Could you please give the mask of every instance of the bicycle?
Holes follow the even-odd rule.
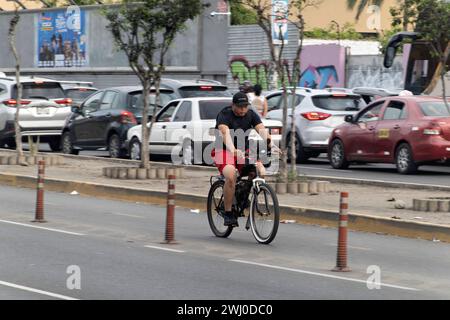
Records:
[[[247,164],[248,158],[246,156],[246,162],[241,174],[238,175],[236,185],[232,209],[233,214],[238,218],[245,217],[245,210],[249,209],[247,220],[245,226],[245,230],[251,229],[253,235],[257,242],[264,244],[268,244],[272,242],[277,234],[279,223],[279,206],[278,199],[275,192],[271,186],[267,184],[263,178],[259,177],[255,164]],[[224,226],[224,204],[223,189],[225,182],[225,178],[221,175],[210,177],[210,189],[208,194],[207,209],[208,221],[211,229],[215,236],[223,238],[227,238],[232,232],[234,227],[230,226]],[[265,231],[266,222],[269,227],[267,233]],[[264,200],[264,205],[262,204],[260,200]]]

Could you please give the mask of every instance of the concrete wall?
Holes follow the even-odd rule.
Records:
[[[347,78],[347,86],[350,88],[361,86],[378,87],[388,89],[395,89],[402,88],[404,84],[402,57],[400,56],[395,59],[392,68],[387,69],[382,66],[383,62],[383,56],[377,55],[371,55],[367,56],[347,56],[347,66],[346,70]]]
[[[360,41],[341,41],[341,47],[337,45],[337,41],[307,39],[304,43],[304,48],[301,61],[302,69],[302,78],[300,85],[312,87],[336,86],[352,88],[358,86],[372,86],[393,89],[403,86],[403,63],[401,55],[396,59],[393,67],[389,69],[383,67],[383,56],[378,53],[379,42]],[[266,91],[271,88],[269,69],[270,56],[266,36],[256,24],[249,26],[231,26],[229,30],[228,51],[229,72],[227,78],[227,85],[235,91],[244,81],[249,80],[254,84],[259,82]],[[285,48],[283,57],[291,69],[295,57],[298,41],[298,31],[290,25],[288,35],[289,41]]]
[[[38,16],[43,10],[24,10],[20,12],[21,17],[17,30],[17,46],[21,60],[22,74],[32,74],[59,79],[93,81],[96,86],[100,88],[116,85],[139,84],[138,80],[129,67],[126,56],[116,48],[110,33],[106,28],[107,22],[100,12],[98,6],[85,6],[81,9],[86,11],[87,37],[89,63],[86,67],[56,68],[37,68],[35,63],[37,52],[37,26]],[[166,57],[166,72],[164,76],[178,79],[205,78],[213,79],[225,82],[227,71],[227,55],[228,19],[221,19],[211,17],[209,13],[217,10],[217,0],[209,1],[211,5],[202,16],[187,24],[187,28],[177,36]],[[13,12],[0,12],[0,71],[10,74],[14,71],[15,62],[9,47],[7,31]],[[47,10],[62,10],[59,8]]]

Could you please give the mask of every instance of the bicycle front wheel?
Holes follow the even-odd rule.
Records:
[[[259,191],[254,190],[250,214],[250,223],[252,232],[255,238],[259,243],[268,244],[272,242],[277,234],[279,223],[279,203],[275,192],[267,183],[261,183],[259,186]]]
[[[211,187],[208,195],[207,206],[207,211],[208,221],[211,229],[215,236],[225,238],[231,234],[234,227],[224,226],[224,219],[223,215],[225,211],[224,210],[224,202],[223,193],[224,181],[218,179]]]

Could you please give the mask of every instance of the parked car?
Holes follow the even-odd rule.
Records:
[[[75,107],[79,107],[84,100],[94,93],[98,91],[99,90],[93,87],[86,87],[74,86],[76,87],[72,87],[64,89],[65,97],[68,98],[72,99],[72,106]]]
[[[128,86],[126,87],[115,87],[100,90],[90,96],[79,107],[73,109],[74,113],[68,120],[63,130],[61,146],[63,152],[69,154],[78,154],[80,150],[96,150],[106,148],[109,152],[110,156],[114,158],[124,156],[126,151],[125,144],[128,129],[142,122],[143,101],[142,87],[138,86]],[[169,89],[161,89],[160,98],[160,103],[163,105],[176,98],[174,92]],[[151,90],[150,100],[149,117],[162,107],[155,105],[155,100],[154,89]]]
[[[377,100],[355,115],[346,117],[346,123],[341,125],[334,130],[330,138],[329,157],[332,167],[338,169],[347,169],[351,162],[369,162],[394,163],[399,173],[406,174],[415,172],[419,166],[425,163],[440,160],[450,159],[450,112],[442,98],[436,98],[424,96],[400,96],[398,97],[390,97]]]
[[[387,89],[371,87],[356,87],[352,89],[353,93],[361,95],[365,102],[368,104],[380,98],[392,96],[398,96],[399,94],[403,89],[387,90]]]
[[[188,80],[177,80],[173,79],[163,78],[161,82],[161,87],[173,90],[177,98],[209,97],[232,97],[232,94],[228,88],[228,87],[215,80],[202,79]]]
[[[28,136],[40,136],[40,141],[48,143],[52,150],[56,151],[60,150],[60,140],[63,126],[66,120],[71,114],[71,106],[72,100],[66,97],[59,81],[33,77],[21,77],[20,81],[22,85],[22,93],[21,106],[19,114],[19,124],[21,129],[21,133],[24,138]],[[15,136],[14,121],[16,112],[17,84],[15,77],[5,77],[0,77],[0,147],[7,146],[10,148],[15,148]]]
[[[310,158],[317,157],[322,153],[327,152],[329,139],[333,129],[344,122],[345,116],[355,114],[366,105],[361,96],[353,93],[348,89],[328,89],[320,90],[305,88],[297,88],[294,101],[295,109],[296,145],[297,162],[301,163],[305,162]],[[266,96],[268,102],[268,113],[265,119],[271,119],[282,120],[283,112],[283,106],[282,91],[269,92]],[[291,125],[292,104],[293,94],[288,94],[288,106],[287,141],[288,149],[290,149]],[[290,150],[288,150],[288,157],[290,154]]]
[[[93,88],[93,82],[87,81],[68,80],[58,80],[46,78],[41,78],[43,79],[57,81],[60,83],[63,89],[63,90],[75,87],[86,87]]]
[[[157,116],[153,125],[149,141],[150,152],[154,154],[173,155],[179,155],[180,159],[183,163],[204,162],[205,158],[198,159],[198,149],[207,154],[212,150],[212,144],[215,140],[215,129],[217,115],[224,108],[232,104],[232,98],[214,97],[205,97],[201,98],[194,98],[178,99],[171,102],[162,109]],[[140,159],[142,140],[142,130],[141,125],[131,128],[128,132],[128,148],[130,158],[136,160]],[[281,134],[282,124],[280,121],[263,119],[263,123],[272,135],[274,142],[281,140]],[[253,131],[248,138],[253,139],[261,139],[257,133]]]

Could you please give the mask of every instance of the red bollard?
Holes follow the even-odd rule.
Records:
[[[175,244],[177,243],[174,238],[174,225],[175,203],[175,175],[168,175],[168,185],[167,208],[166,226],[165,241],[162,243],[169,244]]]
[[[342,272],[348,272],[352,270],[347,266],[347,236],[348,214],[348,196],[349,196],[348,192],[341,192],[340,203],[339,224],[338,243],[337,256],[337,260],[336,267],[331,271]]]
[[[40,160],[38,163],[38,170],[37,191],[36,207],[35,214],[35,220],[31,221],[33,222],[38,222],[43,223],[47,221],[45,220],[44,219],[44,184],[45,164],[45,160]]]

